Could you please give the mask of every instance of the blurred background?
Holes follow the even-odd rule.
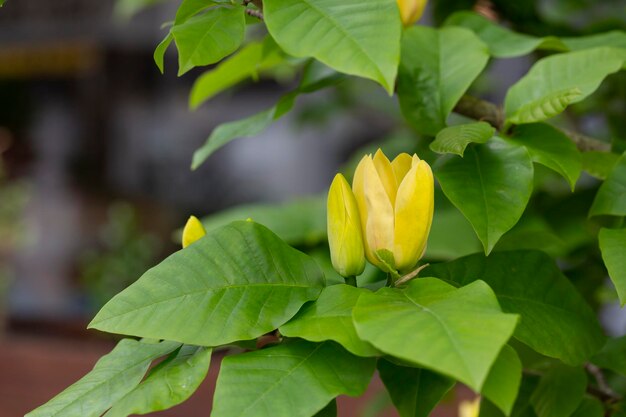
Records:
[[[173,233],[192,214],[203,216],[243,204],[272,204],[324,193],[333,176],[357,150],[383,143],[390,149],[420,147],[414,135],[403,127],[395,103],[372,83],[360,80],[299,99],[297,109],[257,137],[228,144],[196,171],[190,171],[191,156],[218,124],[247,116],[271,106],[298,81],[295,71],[287,69],[264,79],[235,88],[191,112],[188,105],[189,90],[202,69],[176,78],[176,51],[169,50],[162,76],[151,58],[155,47],[165,34],[160,25],[174,17],[178,0],[57,0],[8,0],[0,10],[0,358],[0,417],[16,417],[44,402],[84,374],[114,344],[112,337],[85,330],[87,322],[104,303],[179,246]],[[442,0],[431,3],[421,24],[439,23],[457,9],[475,9],[518,30],[538,35],[578,35],[625,28],[626,2],[618,0],[596,2],[589,0],[496,1]],[[624,131],[625,78],[623,74],[612,76],[599,92],[566,115],[578,130],[609,141],[615,131]],[[495,102],[501,102],[507,87],[524,75],[536,56],[492,62],[487,76],[477,81],[474,93]],[[456,212],[431,242],[431,257],[442,259],[476,251],[480,248],[467,224]],[[346,415],[373,415],[389,405],[377,396],[381,384],[375,383],[365,405],[354,401],[341,403]],[[211,378],[191,402],[166,415],[203,416],[210,406]],[[226,215],[235,218],[246,218],[246,208]],[[626,321],[611,313],[619,332]],[[315,236],[305,244],[314,247],[321,239]],[[447,233],[455,239],[433,241]],[[463,229],[468,239],[457,238]]]

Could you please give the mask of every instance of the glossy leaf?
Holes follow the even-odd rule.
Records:
[[[480,390],[500,351],[514,330],[518,316],[502,313],[493,293],[485,283],[477,282],[459,289],[439,280],[430,277],[411,281],[404,289],[384,288],[376,292],[361,295],[352,313],[358,335],[385,353],[395,357],[455,378],[476,390]]]
[[[378,82],[391,94],[393,92],[400,55],[401,20],[395,0],[264,0],[263,5],[264,18],[269,32],[276,41],[288,54],[298,57],[313,57],[339,72],[368,78]]]
[[[605,77],[619,70],[626,59],[626,50],[608,47],[595,48],[549,56],[539,60],[526,75],[509,89],[505,99],[505,110],[507,123],[528,123],[540,121],[553,116],[564,109],[566,105],[581,101],[596,90]]]
[[[574,413],[581,403],[586,390],[587,382],[587,378],[585,372],[582,368],[575,368],[562,365],[557,365],[550,369],[542,378],[538,386],[531,397],[531,402],[538,417],[569,417]]]
[[[211,361],[211,349],[185,345],[168,359],[152,369],[144,381],[118,401],[114,405],[106,414],[105,417],[126,417],[132,414],[145,414],[170,408],[181,403],[189,398],[205,378]]]
[[[591,362],[600,367],[605,369],[609,369],[626,377],[626,336],[609,339],[600,351],[592,357]]]
[[[517,126],[513,131],[513,135],[510,140],[525,147],[528,151],[533,161],[541,164],[555,171],[563,176],[568,182],[573,191],[582,169],[582,157],[575,144],[560,130],[544,123],[536,123]]]
[[[217,6],[209,9],[203,14],[193,17],[180,24],[175,25],[171,29],[179,54],[179,68],[178,75],[182,75],[196,66],[203,66],[215,63],[235,51],[243,41],[245,28],[244,10],[242,6]]]
[[[253,339],[275,329],[293,317],[304,303],[317,298],[324,284],[324,277],[313,259],[290,247],[265,227],[253,222],[241,221],[210,231],[206,236],[186,248],[175,253],[147,272],[132,285],[117,295],[100,310],[89,326],[107,332],[178,341],[203,346],[217,346],[241,340]]]
[[[479,14],[467,11],[462,11],[453,14],[448,18],[444,24],[448,26],[454,25],[469,29],[476,33],[480,39],[488,45],[490,53],[493,57],[506,58],[525,55],[537,49],[567,50],[567,48],[558,38],[550,36],[541,38],[523,34],[519,34],[496,23]]]
[[[398,365],[385,359],[380,358],[377,367],[382,380],[400,417],[428,417],[437,404],[452,388],[455,384],[454,380],[425,369]]]
[[[506,416],[510,415],[516,400],[520,386],[522,377],[522,364],[515,350],[506,344],[502,350],[496,361],[490,371],[482,390],[482,394],[498,407]]]
[[[111,352],[100,359],[89,373],[45,404],[25,415],[25,417],[65,417],[70,416],[93,417],[101,416],[109,407],[139,384],[152,361],[177,349],[181,345],[173,342],[164,342],[153,344],[141,342],[129,339],[123,339]]]
[[[414,26],[405,30],[402,41],[402,59],[399,67],[397,93],[403,115],[418,132],[433,136],[446,126],[446,119],[458,101],[485,67],[489,57],[486,45],[469,30],[455,27],[439,29],[423,26]]]
[[[626,229],[614,229],[602,228],[599,233],[599,243],[603,259],[609,273],[609,276],[616,288],[622,307],[626,302]]]
[[[494,135],[495,130],[492,126],[485,122],[471,123],[453,126],[445,128],[438,133],[435,139],[430,145],[431,150],[438,153],[451,153],[463,156],[466,147],[471,143],[485,143]]]
[[[342,284],[328,287],[324,289],[317,300],[303,307],[297,315],[288,322],[279,328],[280,334],[290,337],[299,337],[310,341],[317,342],[332,340],[340,344],[348,351],[358,356],[376,356],[380,353],[372,346],[358,337],[352,320],[352,311],[360,295],[369,292],[369,290]]]
[[[174,39],[171,33],[168,32],[165,38],[159,43],[154,52],[153,57],[155,63],[162,74],[164,73],[164,56],[166,51]]]
[[[598,191],[596,195],[588,216],[606,215],[621,216],[626,216],[626,151],[620,158],[607,178]]]
[[[477,280],[483,280],[493,289],[504,312],[520,314],[521,318],[514,335],[518,339],[543,355],[557,358],[570,365],[580,365],[601,348],[604,340],[603,332],[592,310],[550,257],[540,251],[513,251],[509,252],[495,252],[487,258],[480,254],[461,258],[451,262],[433,265],[423,271],[421,275],[438,277],[461,286]]]
[[[360,358],[352,355],[333,342],[326,342],[318,344],[302,340],[293,340],[270,348],[227,357],[222,361],[214,398],[212,417],[236,417],[250,415],[257,417],[309,417],[321,410],[333,399],[339,395],[359,396],[365,391],[373,374],[375,363],[374,358]]]
[[[599,179],[605,180],[610,174],[620,158],[620,155],[610,152],[588,151],[582,153],[582,168],[591,175]]]
[[[446,196],[464,215],[470,222],[483,245],[485,253],[489,254],[501,236],[515,225],[521,216],[531,195],[533,184],[533,166],[528,152],[524,149],[506,142],[498,138],[493,138],[488,143],[468,149],[463,158],[451,157],[435,167],[435,174]]]

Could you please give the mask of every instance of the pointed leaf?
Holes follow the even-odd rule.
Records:
[[[470,222],[483,245],[485,253],[489,254],[501,236],[515,225],[521,216],[531,195],[533,184],[533,167],[529,154],[525,149],[508,143],[498,138],[493,138],[488,143],[470,148],[466,152],[464,158],[452,157],[435,167],[435,173],[445,195],[465,216]]]
[[[158,68],[163,75],[164,72],[164,56],[167,49],[174,39],[171,33],[169,31],[165,38],[159,43],[154,52],[153,58]]]
[[[114,405],[106,414],[105,417],[126,417],[132,414],[145,414],[168,409],[187,400],[205,378],[208,371],[211,359],[211,349],[185,345],[169,359],[154,367],[144,381],[118,401]]]
[[[228,357],[223,360],[217,382],[211,417],[239,417],[253,415],[257,417],[309,417],[321,410],[333,399],[339,395],[359,396],[365,391],[373,374],[376,360],[372,358],[360,358],[352,355],[333,342],[326,342],[318,344],[300,340],[294,340],[269,348]]]
[[[425,369],[397,365],[387,360],[380,358],[377,367],[381,378],[390,396],[393,403],[401,417],[428,417],[437,404],[455,384],[454,380]]]
[[[515,350],[506,344],[502,350],[496,361],[490,371],[481,393],[500,409],[506,416],[510,415],[516,400],[520,386],[522,377],[522,364]]]
[[[588,216],[606,215],[621,216],[626,216],[626,151],[620,158],[607,178],[598,191],[596,195]]]
[[[368,78],[378,82],[391,94],[393,92],[400,55],[400,39],[402,25],[395,0],[264,0],[263,4],[264,18],[269,32],[276,41],[288,54],[298,57],[313,57],[339,72]]]
[[[293,317],[304,303],[317,298],[324,284],[324,277],[313,259],[287,245],[265,227],[253,222],[241,221],[211,231],[204,237],[186,248],[175,253],[147,272],[137,281],[106,304],[91,322],[89,327],[109,332],[176,341],[203,346],[216,346],[255,338],[275,329]]]
[[[577,101],[581,96],[581,90],[577,87],[551,92],[533,101],[528,102],[522,105],[511,115],[507,119],[507,123],[516,124],[532,123],[548,119],[561,113],[566,109],[568,105]]]
[[[298,337],[315,342],[332,340],[342,345],[345,349],[358,356],[376,356],[380,353],[372,346],[358,337],[352,321],[352,310],[361,294],[369,292],[369,290],[341,284],[331,286],[324,289],[317,300],[303,307],[297,315],[288,322],[279,328],[280,333],[289,337]]]
[[[101,416],[110,406],[140,383],[152,361],[173,351],[178,348],[180,344],[166,341],[155,344],[145,343],[129,339],[123,339],[110,353],[99,359],[92,371],[45,404],[27,414],[25,417],[65,417],[70,416],[93,417]]]
[[[424,26],[413,26],[405,30],[402,41],[402,58],[399,69],[397,91],[402,112],[404,116],[418,132],[433,136],[446,126],[446,119],[458,101],[485,67],[489,57],[486,45],[469,30],[455,27],[436,29]]]
[[[617,291],[622,307],[626,304],[626,229],[612,229],[602,228],[599,233],[599,242],[602,253],[602,257],[607,268],[611,279]]]
[[[451,262],[433,265],[423,271],[422,275],[433,276],[461,285],[465,285],[476,280],[483,280],[493,289],[503,310],[510,313],[517,313],[522,317],[516,329],[515,337],[541,354],[557,358],[570,365],[578,365],[589,359],[602,346],[604,339],[603,332],[593,311],[549,256],[540,251],[512,251],[510,252],[496,252],[486,258],[481,254],[468,256]]]
[[[471,143],[486,143],[494,134],[496,130],[492,126],[485,122],[476,122],[448,127],[440,131],[437,135],[435,139],[430,145],[431,150],[438,153],[451,153],[463,156],[466,147]]]
[[[547,372],[542,378],[538,386],[531,397],[531,402],[538,417],[570,417],[581,403],[586,390],[587,382],[587,378],[585,372],[582,368],[575,368],[562,365],[556,365]]]
[[[479,391],[500,351],[514,330],[518,316],[502,313],[493,293],[486,284],[479,282],[457,289],[442,281],[431,278],[420,278],[409,283],[405,289],[384,288],[376,292],[361,295],[352,313],[358,335],[382,351],[395,357],[455,378]]]
[[[533,161],[541,164],[555,171],[563,176],[568,182],[573,191],[582,169],[582,157],[575,144],[561,131],[545,123],[537,123],[533,124],[521,125],[516,127],[510,140],[513,142],[526,147]]]

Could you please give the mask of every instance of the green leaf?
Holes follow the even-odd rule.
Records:
[[[263,5],[264,18],[269,32],[284,51],[296,57],[313,57],[339,72],[368,78],[378,82],[391,94],[393,92],[400,55],[401,22],[396,2],[392,0],[264,0]]]
[[[185,22],[202,11],[214,6],[219,3],[225,3],[225,1],[197,0],[183,0],[177,10],[174,22],[175,25],[181,24]]]
[[[516,400],[520,386],[522,377],[522,364],[515,350],[509,346],[504,346],[497,359],[490,371],[482,390],[482,394],[498,407],[506,416],[510,415]]]
[[[491,55],[500,58],[507,58],[525,55],[537,49],[566,50],[568,49],[558,38],[550,36],[540,38],[524,34],[517,33],[495,23],[479,14],[467,11],[463,11],[452,14],[445,22],[444,25],[449,26],[460,26],[471,30],[476,33],[481,40],[487,44]]]
[[[293,317],[304,303],[317,298],[324,284],[324,277],[313,259],[290,247],[265,227],[253,222],[235,222],[210,232],[204,237],[188,247],[175,253],[147,272],[133,284],[106,304],[88,326],[102,331],[160,339],[176,340],[184,343],[205,346],[217,346],[241,340],[253,339],[275,329]]]
[[[540,121],[553,116],[560,112],[569,104],[581,101],[596,90],[605,77],[620,70],[626,58],[626,50],[608,47],[595,48],[549,56],[539,60],[526,75],[510,88],[505,99],[506,123],[528,123]]]
[[[570,417],[604,417],[605,413],[603,404],[597,399],[588,397],[585,397],[580,405],[576,410]]]
[[[544,123],[529,124],[516,126],[510,139],[513,142],[523,146],[527,149],[532,160],[545,166],[555,171],[563,176],[568,182],[573,191],[582,169],[582,157],[576,146],[563,132],[556,128]]]
[[[617,291],[622,308],[626,302],[626,229],[614,229],[602,228],[599,233],[599,243],[603,260],[607,268],[610,277]]]
[[[175,40],[179,54],[179,67],[178,76],[182,75],[194,67],[208,65],[217,62],[237,49],[243,40],[245,31],[244,7],[238,6],[218,6],[210,9],[205,13],[191,18],[182,23],[172,27],[171,32]]]
[[[435,139],[430,145],[430,149],[435,152],[442,154],[447,153],[451,153],[463,156],[466,147],[471,143],[486,143],[494,134],[496,129],[486,122],[471,123],[453,126],[445,128],[438,133]]]
[[[533,167],[529,154],[525,149],[508,143],[501,139],[495,137],[487,143],[472,147],[466,151],[464,158],[450,157],[435,167],[435,173],[445,195],[464,215],[470,222],[482,243],[486,254],[490,253],[501,236],[515,225],[521,216],[532,193],[533,181]]]
[[[533,375],[534,376],[523,376],[515,404],[509,417],[537,417],[530,402],[530,398],[539,383],[539,378]],[[481,402],[480,412],[479,417],[505,417],[505,414],[499,409],[487,398],[483,398]]]
[[[206,72],[195,81],[190,94],[190,107],[194,109],[217,94],[251,77],[256,77],[258,73],[273,67],[284,61],[284,56],[273,42],[253,42],[248,44],[234,55],[220,63],[217,67]]]
[[[584,36],[561,38],[562,42],[571,50],[577,50],[588,49],[596,47],[608,46],[626,49],[626,32],[618,30],[614,30],[612,31]]]
[[[171,33],[168,32],[167,36],[162,40],[156,48],[154,52],[153,57],[155,62],[162,75],[164,72],[164,56],[166,51],[174,39]]]
[[[360,295],[370,291],[342,284],[328,287],[324,289],[317,300],[303,307],[297,315],[288,322],[279,328],[280,333],[289,337],[299,337],[310,341],[317,342],[332,340],[340,344],[348,351],[358,356],[376,356],[380,353],[372,346],[358,337],[352,321],[352,310]]]
[[[608,177],[620,158],[620,155],[610,152],[588,151],[582,153],[582,168],[588,173],[596,178],[604,180]]]
[[[626,151],[620,158],[607,178],[598,191],[596,195],[588,216],[606,215],[621,216],[626,216]]]
[[[426,259],[449,260],[474,253],[481,249],[481,244],[470,224],[465,217],[442,196],[442,203],[436,200],[435,205],[437,208],[434,212],[433,220],[424,257]]]
[[[318,344],[300,340],[294,340],[269,348],[228,357],[223,360],[217,382],[211,417],[236,417],[250,415],[257,417],[310,417],[322,409],[333,399],[339,395],[359,396],[365,391],[372,376],[376,361],[372,358],[361,358],[352,355],[333,342],[326,342]]]
[[[592,357],[591,362],[600,367],[605,369],[609,369],[626,377],[626,336],[608,339],[606,343],[598,353]]]
[[[170,408],[187,400],[205,378],[208,371],[211,359],[211,349],[207,348],[185,345],[167,360],[154,367],[145,380],[121,399],[106,413],[105,417],[126,417],[132,414],[145,414]]]
[[[397,90],[399,101],[403,115],[418,132],[433,136],[446,126],[446,119],[456,104],[472,83],[485,67],[489,57],[486,45],[469,30],[455,27],[436,29],[424,26],[413,26],[405,30],[402,41],[402,58],[399,69]]]
[[[425,369],[397,365],[392,362],[381,358],[378,362],[377,367],[381,378],[388,392],[395,407],[401,417],[428,417],[437,404],[450,390],[455,385],[455,381],[451,379]]]
[[[163,342],[155,344],[145,343],[129,339],[123,339],[110,353],[99,359],[92,371],[45,404],[25,415],[25,417],[65,417],[69,416],[96,417],[100,416],[114,403],[134,388],[141,381],[152,361],[177,349],[181,345],[173,342]]]
[[[383,288],[375,293],[364,293],[359,299],[353,311],[353,317],[358,335],[385,353],[395,357],[455,378],[479,391],[500,351],[511,335],[517,322],[517,316],[502,313],[494,294],[484,282],[477,282],[459,289],[439,280],[431,278],[422,278],[410,282],[404,289]]]
[[[538,417],[570,417],[581,403],[586,390],[587,382],[586,372],[581,368],[577,368],[561,365],[557,365],[550,369],[542,378],[538,386],[531,397],[531,402]]]
[[[256,222],[264,225],[290,245],[314,246],[327,240],[326,219],[326,195],[320,195],[296,199],[281,203],[261,203],[237,206],[200,219],[206,230],[211,230],[225,225],[233,221],[246,219],[250,218]]]
[[[432,265],[420,274],[427,276],[434,276],[462,286],[477,280],[483,280],[493,289],[504,312],[520,314],[521,319],[514,336],[541,354],[557,358],[570,365],[580,365],[601,348],[604,340],[603,332],[592,310],[550,257],[540,251],[512,251],[510,252],[495,252],[487,258],[480,254],[465,257],[448,263]]]

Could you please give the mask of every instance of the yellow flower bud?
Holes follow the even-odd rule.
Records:
[[[459,417],[478,417],[480,412],[480,397],[476,397],[474,400],[470,401],[466,400],[462,401],[459,405]]]
[[[183,248],[185,248],[201,238],[207,234],[202,224],[198,218],[194,216],[190,216],[183,230],[182,243]]]
[[[397,0],[398,6],[400,10],[401,18],[404,26],[410,26],[420,19],[423,14],[427,1],[428,0]]]
[[[365,265],[364,249],[359,214],[356,201],[352,191],[344,176],[338,173],[334,179],[329,190],[327,205],[327,229],[332,263],[335,270],[341,275],[345,277],[357,276],[363,272]]]
[[[426,248],[426,244],[432,221],[434,205],[434,180],[430,166],[415,155],[401,154],[391,163],[379,148],[374,157],[367,155],[363,157],[356,169],[353,182],[353,189],[360,215],[364,239],[365,255],[371,263],[383,269],[390,267],[400,272],[408,272],[416,265]]]

